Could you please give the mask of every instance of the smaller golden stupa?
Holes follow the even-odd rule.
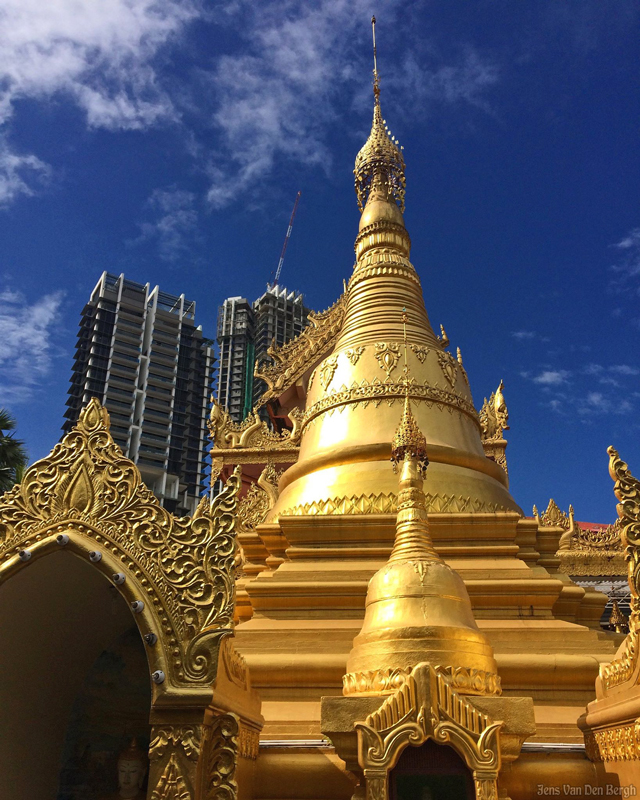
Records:
[[[403,414],[392,444],[392,461],[395,471],[400,471],[395,542],[389,560],[371,579],[367,593],[364,624],[347,661],[347,673],[344,677],[344,694],[381,694],[395,692],[415,666],[425,661],[448,674],[463,669],[472,677],[462,692],[468,694],[500,694],[500,683],[491,645],[476,624],[467,590],[461,577],[436,554],[430,537],[423,484],[428,464],[427,443],[411,411],[408,370],[405,362],[405,379],[406,391]],[[407,314],[403,311],[403,324],[406,330]]]

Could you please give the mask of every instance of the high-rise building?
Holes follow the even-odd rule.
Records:
[[[217,399],[235,421],[241,422],[251,410],[265,389],[263,382],[254,379],[254,365],[266,357],[268,349],[274,341],[279,346],[298,335],[306,325],[309,311],[304,305],[302,294],[278,285],[268,286],[266,292],[252,303],[242,297],[227,298],[219,309],[217,334],[220,351],[220,362]]]
[[[139,468],[143,479],[170,511],[192,514],[205,487],[207,446],[206,425],[208,398],[214,373],[214,356],[211,341],[203,337],[201,326],[195,325],[195,303],[186,299],[184,295],[174,296],[151,287],[104,272],[82,313],[63,431],[68,432],[78,419],[80,410],[95,396],[109,411],[114,439]]]
[[[251,409],[252,405],[253,373],[255,357],[255,320],[253,310],[248,300],[241,297],[232,297],[225,300],[218,312],[217,337],[220,352],[219,356],[220,364],[218,377],[217,398],[219,403],[228,410],[234,420],[241,421]]]
[[[304,305],[302,293],[290,291],[280,285],[268,286],[266,292],[253,303],[255,318],[255,361],[261,363],[267,356],[267,350],[273,344],[280,346],[299,335],[306,325],[309,311]],[[256,379],[253,384],[253,404],[255,405],[266,389],[264,382]]]

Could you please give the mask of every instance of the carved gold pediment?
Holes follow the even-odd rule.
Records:
[[[294,339],[279,347],[270,347],[267,352],[273,363],[256,365],[255,376],[267,383],[267,390],[260,399],[257,408],[263,406],[270,400],[276,398],[303,376],[310,366],[328,356],[333,350],[342,326],[346,305],[346,294],[343,294],[329,309],[320,313],[311,312],[308,316],[309,325]]]
[[[541,515],[535,505],[533,508],[533,514],[539,525],[546,527],[558,527],[568,531],[571,524],[570,517],[574,512],[570,505],[569,515],[560,509],[554,500],[550,499],[546,510]]]
[[[400,688],[362,722],[356,722],[358,741],[358,760],[366,780],[367,800],[386,800],[388,796],[388,776],[406,746],[418,746],[431,739],[437,743],[449,745],[457,751],[473,774],[477,797],[497,800],[497,778],[501,763],[499,735],[503,722],[493,721],[453,689],[446,677],[426,662],[415,667]]]
[[[300,435],[300,425],[302,413],[294,409],[289,414],[294,429],[280,433],[273,432],[262,418],[253,410],[242,423],[237,423],[232,420],[228,412],[212,397],[212,406],[208,422],[210,437],[216,452],[220,450],[247,449],[254,448],[269,450],[293,450],[298,447]]]
[[[94,398],[81,413],[78,423],[46,457],[28,468],[20,484],[0,498],[0,582],[45,553],[64,547],[85,559],[92,551],[100,555],[94,565],[112,581],[116,572],[124,575],[119,589],[129,602],[141,602],[136,617],[142,632],[156,634],[159,643],[150,650],[150,660],[166,670],[169,685],[209,684],[215,675],[219,639],[231,633],[235,599],[236,501],[241,478],[238,471],[232,475],[212,505],[203,497],[193,517],[176,518],[166,510],[141,480],[140,472],[110,437],[108,412]]]

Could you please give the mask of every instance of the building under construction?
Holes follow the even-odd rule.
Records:
[[[217,337],[220,350],[220,366],[217,396],[218,403],[227,410],[234,421],[241,422],[258,402],[267,387],[262,380],[254,379],[254,367],[269,357],[268,350],[272,345],[281,346],[300,334],[306,325],[309,311],[304,305],[302,293],[291,291],[279,284],[281,273],[301,194],[299,190],[295,200],[277,267],[272,274],[272,282],[268,284],[266,292],[251,304],[245,297],[228,297],[220,307],[218,315]]]
[[[242,297],[227,298],[219,308],[217,334],[220,355],[217,399],[221,406],[227,409],[232,419],[239,423],[245,418],[266,388],[262,381],[254,379],[254,365],[266,359],[268,349],[274,342],[278,347],[299,335],[307,323],[309,309],[305,307],[302,294],[274,283],[253,303]]]

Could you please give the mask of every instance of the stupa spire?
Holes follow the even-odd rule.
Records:
[[[375,15],[372,19],[374,67],[373,74],[374,109],[371,132],[365,144],[356,157],[354,173],[356,194],[360,211],[363,212],[368,203],[376,200],[392,203],[398,206],[400,212],[404,212],[405,184],[405,164],[398,141],[391,135],[382,116],[380,104],[380,79],[377,67],[377,52],[375,34]],[[398,214],[399,220],[402,225],[402,216]]]
[[[411,411],[411,402],[409,393],[410,375],[407,359],[407,346],[406,325],[409,317],[403,308],[402,319],[403,324],[405,401],[401,419],[393,439],[391,459],[395,472],[400,471],[398,494],[398,512],[396,522],[396,535],[393,549],[389,561],[401,561],[409,558],[431,560],[440,560],[433,547],[429,532],[426,503],[423,485],[428,463],[426,438],[420,429]]]
[[[500,466],[486,458],[480,436],[480,426],[463,366],[444,349],[448,341],[437,339],[427,315],[419,277],[410,260],[411,241],[403,220],[405,165],[400,147],[386,128],[380,107],[380,79],[374,38],[373,91],[373,123],[369,137],[355,160],[355,188],[362,211],[355,243],[355,265],[347,286],[343,322],[333,350],[319,363],[309,377],[298,461],[286,471],[280,482],[280,497],[269,515],[270,522],[282,515],[316,513],[327,514],[386,513],[400,503],[398,482],[387,466],[400,415],[404,419],[398,434],[398,453],[407,444],[417,444],[417,430],[426,433],[430,460],[428,496],[424,502],[429,510],[494,512],[499,509],[519,510],[507,491],[507,478]],[[401,460],[407,484],[417,490],[414,460]],[[410,382],[402,370],[403,341],[406,364],[412,369]]]

